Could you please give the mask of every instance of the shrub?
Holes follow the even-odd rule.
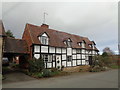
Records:
[[[51,72],[55,72],[59,70],[56,68],[51,68],[51,70],[50,68]]]
[[[41,76],[46,77],[50,77],[51,75],[51,71],[48,69],[44,69],[43,71],[43,75]]]
[[[29,72],[34,72],[32,73],[37,72],[41,72],[44,68],[44,63],[43,59],[39,58],[39,59],[32,58],[34,59],[28,61],[29,63]]]
[[[10,72],[10,68],[8,67],[4,67],[6,66],[2,67],[2,73],[4,74]]]
[[[63,70],[64,66],[62,64],[61,70]]]
[[[55,72],[51,72],[51,76],[55,76],[60,74],[62,72],[58,71],[53,71]]]
[[[43,76],[44,75],[40,72],[36,73],[33,73],[32,76],[38,78],[42,78]]]

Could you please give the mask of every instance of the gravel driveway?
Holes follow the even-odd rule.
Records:
[[[26,80],[22,79],[23,76],[18,74],[13,78],[17,78],[17,75],[21,77],[19,78],[23,80],[24,81],[10,83],[4,82],[3,83],[3,88],[118,88],[118,70],[109,70],[109,71],[94,73],[87,72],[81,73],[75,73],[67,76],[55,77],[44,79],[39,79],[41,80],[35,79],[30,77],[29,81],[27,80],[28,78],[28,76]]]

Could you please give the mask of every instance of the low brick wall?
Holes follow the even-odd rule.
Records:
[[[84,66],[79,66],[71,67],[67,67],[63,68],[63,71],[70,72],[77,72],[84,71],[88,71],[88,70],[90,67],[90,65],[82,65]]]

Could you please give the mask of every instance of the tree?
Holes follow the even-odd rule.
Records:
[[[7,36],[9,37],[16,38],[12,35],[14,34],[10,31],[12,30],[8,30],[6,33]]]
[[[105,52],[109,55],[114,55],[114,52],[108,47],[107,47],[103,49],[103,53],[105,53]]]

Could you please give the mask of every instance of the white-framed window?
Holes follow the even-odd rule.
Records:
[[[43,60],[46,62],[52,62],[52,55],[50,55],[44,54],[46,55],[42,55]]]
[[[64,44],[68,46],[66,47],[71,47],[71,41],[72,43],[71,39],[67,39],[69,40],[64,41]]]
[[[48,37],[42,36],[41,37],[41,44],[48,45],[48,39],[49,41]]]
[[[91,43],[90,45],[89,43],[89,47],[92,47]]]
[[[39,38],[39,39],[41,43],[41,44],[48,45],[49,43],[49,39],[46,33],[43,33]]]

